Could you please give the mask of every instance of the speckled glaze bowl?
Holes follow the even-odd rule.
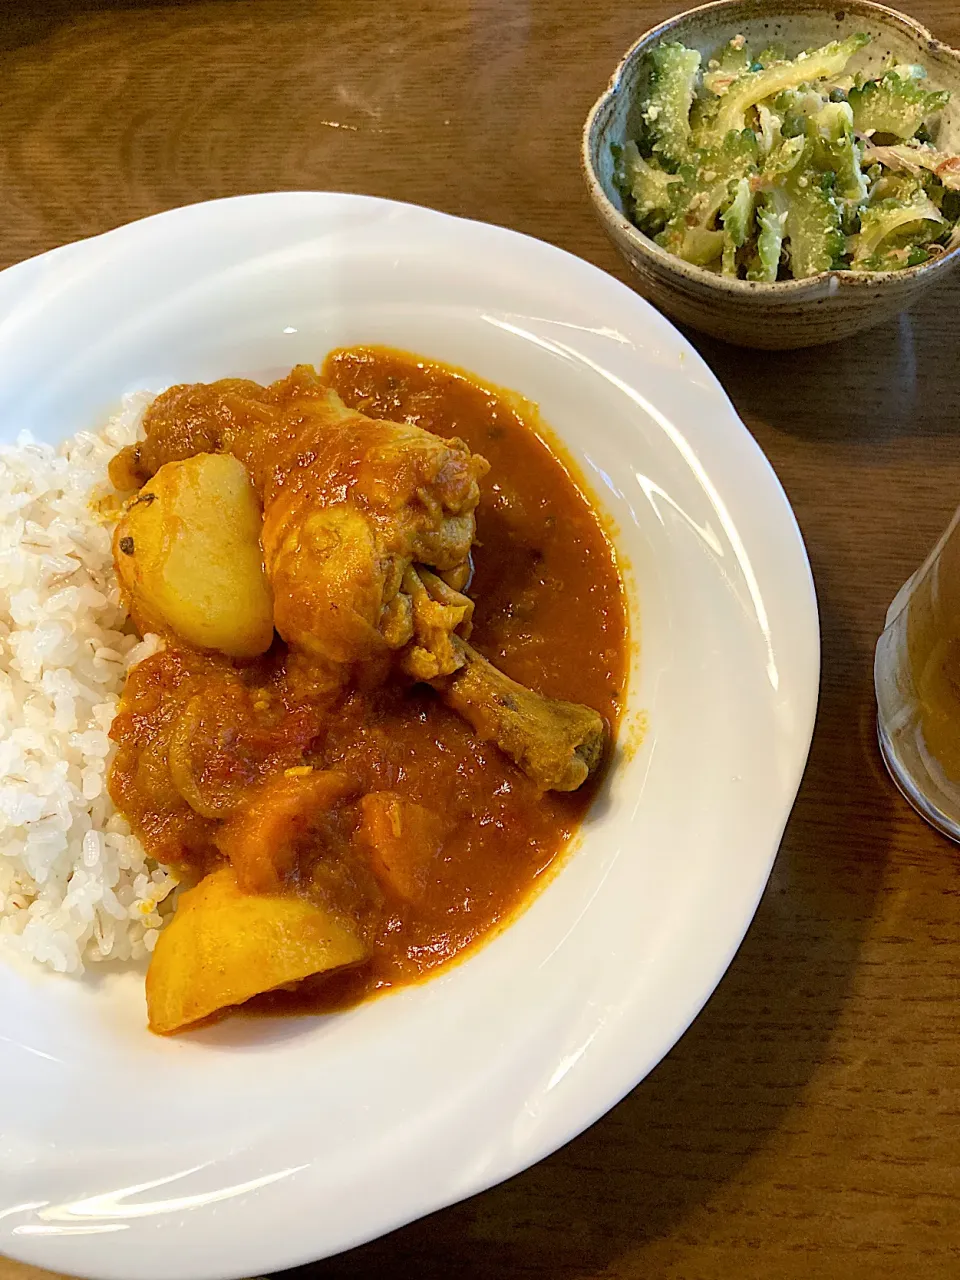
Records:
[[[744,346],[769,349],[798,348],[834,341],[879,323],[909,306],[919,293],[951,272],[960,260],[960,239],[956,235],[947,252],[931,262],[894,272],[859,273],[832,270],[807,279],[765,283],[732,280],[706,268],[691,265],[666,252],[631,223],[614,180],[613,146],[638,135],[639,103],[645,88],[645,52],[663,39],[679,41],[709,57],[725,40],[742,33],[754,47],[782,42],[789,55],[864,31],[874,38],[850,63],[850,69],[877,71],[891,53],[900,61],[920,63],[927,69],[929,88],[950,90],[954,96],[940,117],[935,143],[942,150],[960,150],[960,53],[939,41],[909,17],[870,0],[854,0],[842,5],[799,0],[773,6],[760,0],[721,0],[677,15],[644,34],[623,57],[606,90],[589,113],[584,127],[582,157],[586,183],[600,222],[633,271],[636,288],[672,318],[711,335]]]

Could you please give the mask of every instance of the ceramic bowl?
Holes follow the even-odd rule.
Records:
[[[894,272],[857,273],[832,270],[807,279],[765,283],[731,280],[705,268],[691,265],[666,252],[630,222],[615,182],[612,147],[638,135],[638,105],[645,87],[646,52],[663,40],[678,41],[709,57],[729,38],[742,33],[753,48],[782,42],[789,55],[863,31],[874,37],[849,65],[851,71],[877,72],[892,53],[899,61],[923,64],[927,71],[929,88],[951,90],[953,97],[939,119],[935,141],[941,150],[960,150],[960,55],[909,17],[870,0],[828,4],[799,0],[774,7],[762,0],[721,0],[677,15],[645,33],[625,54],[606,89],[589,113],[583,131],[582,159],[588,190],[603,228],[631,267],[637,289],[673,318],[711,335],[744,346],[772,349],[804,347],[830,342],[878,324],[910,305],[921,292],[948,275],[960,259],[960,240],[956,235],[947,253],[926,264]]]

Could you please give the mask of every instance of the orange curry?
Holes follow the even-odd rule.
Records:
[[[152,1027],[173,1032],[238,1003],[257,1011],[323,1010],[354,1003],[381,989],[416,981],[461,953],[513,914],[567,843],[593,799],[619,715],[628,659],[625,600],[614,556],[598,515],[543,434],[533,405],[451,368],[392,350],[360,347],[331,353],[319,375],[303,366],[270,388],[239,380],[170,390],[148,410],[145,442],[117,456],[110,472],[119,488],[135,491],[114,542],[118,570],[138,629],[160,633],[165,648],[132,668],[112,734],[119,746],[110,781],[111,796],[149,852],[191,884],[159,941],[147,983]],[[151,587],[147,524],[169,500],[163,475],[193,459],[222,453],[244,464],[230,484],[251,484],[266,591],[267,622],[250,623],[251,640],[225,643],[177,621],[179,603]],[[236,960],[268,975],[198,1001],[169,997],[169,986],[211,983],[210,972],[235,963],[234,950],[260,935],[242,911],[261,901],[278,904],[273,941],[264,932],[260,952]],[[322,453],[335,428],[310,425],[333,405],[353,460]],[[543,706],[545,734],[559,733],[575,773],[555,764],[555,746],[536,741]],[[331,951],[328,963],[302,959],[303,938]],[[190,923],[235,910],[233,930]],[[337,508],[346,523],[313,527],[317,512]],[[346,521],[345,494],[367,523]],[[208,585],[234,569],[212,564]],[[329,569],[331,545],[344,562]],[[271,967],[289,952],[292,968]]]

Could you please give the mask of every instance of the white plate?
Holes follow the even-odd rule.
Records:
[[[270,375],[345,343],[386,342],[455,363],[533,398],[580,463],[617,528],[642,655],[631,676],[625,738],[650,722],[641,749],[621,760],[569,863],[517,922],[469,960],[434,980],[337,1016],[254,1023],[238,1021],[166,1041],[146,1033],[141,974],[76,981],[0,967],[0,1252],[53,1269],[121,1280],[247,1276],[337,1252],[500,1181],[545,1156],[592,1122],[648,1073],[690,1023],[724,972],[756,908],[802,773],[815,714],[819,652],[815,596],[801,538],[778,481],[707,367],[668,322],[617,281],[560,250],[502,229],[363,197],[303,192],[247,197],[174,210],[0,273],[0,433],[9,438],[24,426],[53,441],[98,422],[126,391],[230,374]]]

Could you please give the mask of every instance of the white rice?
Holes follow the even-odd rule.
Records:
[[[139,642],[126,620],[113,567],[110,528],[91,508],[91,496],[110,491],[106,465],[119,448],[136,439],[148,394],[126,398],[122,411],[97,434],[82,432],[57,450],[21,434],[15,446],[0,447],[0,946],[63,972],[80,973],[87,961],[137,959],[153,949],[166,913],[159,908],[177,884],[174,875],[150,859],[110,801],[105,784],[114,749],[108,737],[128,668],[159,646],[156,636]]]

